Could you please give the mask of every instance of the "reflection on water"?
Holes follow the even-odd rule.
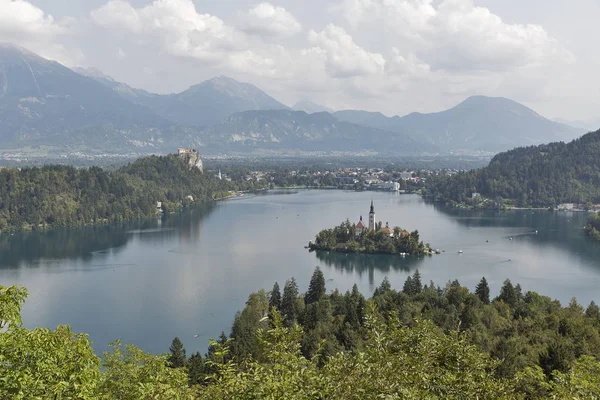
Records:
[[[585,235],[583,229],[588,217],[588,213],[582,212],[573,212],[537,210],[523,210],[501,211],[483,210],[479,211],[456,209],[445,207],[435,203],[434,208],[438,211],[449,216],[460,225],[470,228],[493,228],[497,227],[514,228],[519,228],[514,234],[510,234],[507,239],[511,237],[516,240],[527,240],[534,241],[537,245],[559,247],[592,262],[597,261],[600,254],[600,246],[593,246]]]
[[[175,237],[179,238],[181,246],[187,246],[200,240],[202,228],[201,219],[214,209],[215,205],[211,203],[187,210],[183,213],[174,215],[167,215],[160,218],[90,227],[80,227],[57,229],[47,231],[25,232],[0,235],[0,251],[1,257],[0,268],[14,268],[22,266],[36,267],[41,263],[45,264],[60,263],[66,260],[94,261],[95,265],[109,254],[113,256],[124,248],[133,237],[137,237],[142,243],[157,244],[169,241]],[[101,269],[95,268],[90,264],[90,269]]]
[[[327,289],[349,290],[355,283],[366,296],[387,276],[395,289],[401,289],[406,278],[418,268],[424,281],[434,280],[438,285],[456,279],[472,289],[484,275],[496,294],[507,277],[526,290],[535,290],[565,302],[575,295],[584,304],[597,299],[600,280],[600,246],[591,244],[580,232],[586,215],[524,210],[506,212],[453,210],[426,203],[418,196],[376,192],[349,192],[333,190],[279,190],[261,194],[244,196],[155,219],[107,226],[0,235],[0,285],[20,284],[29,288],[30,296],[23,309],[25,327],[44,326],[53,328],[60,324],[70,324],[76,332],[88,332],[98,352],[104,350],[107,343],[117,338],[157,353],[166,351],[174,336],[180,336],[189,352],[206,352],[207,337],[217,337],[221,331],[229,332],[234,314],[242,308],[249,293],[295,276],[301,291],[306,291],[315,265],[321,266],[327,280]],[[372,199],[379,219],[410,230],[418,229],[422,239],[445,253],[423,258],[319,252],[311,253],[303,247],[322,229],[334,226],[347,218],[354,222],[368,211]],[[193,339],[200,332],[203,338]]]
[[[423,257],[401,257],[397,255],[365,254],[343,253],[339,252],[319,250],[315,252],[318,259],[326,265],[342,272],[352,273],[356,272],[360,278],[367,272],[370,286],[374,284],[374,272],[377,271],[385,273],[402,271],[407,272],[418,268],[423,261]]]

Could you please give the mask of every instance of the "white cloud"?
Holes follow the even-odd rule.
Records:
[[[286,36],[293,35],[301,31],[302,26],[293,15],[284,8],[279,6],[274,6],[266,1],[256,5],[243,14],[243,29],[249,33],[253,33],[277,36],[277,35]]]
[[[58,22],[51,15],[46,14],[43,10],[24,0],[0,0],[0,42],[16,43],[42,56],[63,62],[69,65],[75,64],[79,60],[83,59],[83,55],[80,50],[74,49],[67,51],[63,45],[57,39],[68,32],[73,21],[69,18]]]
[[[14,1],[10,0],[0,0],[0,37],[9,39],[19,36],[22,38],[36,38],[42,35],[48,35],[53,36],[61,33],[62,29],[54,20],[51,15],[46,15],[43,10],[36,7],[27,1],[19,0]]]
[[[325,57],[325,62],[327,69],[331,76],[338,78],[344,78],[364,75],[383,74],[385,67],[385,59],[381,54],[370,52],[357,45],[349,34],[342,28],[332,24],[328,24],[321,32],[316,32],[312,30],[309,33],[309,41],[316,47],[322,50]]]
[[[91,12],[92,19],[97,25],[129,32],[137,36],[135,40],[153,46],[159,43],[163,52],[178,56],[190,57],[209,62],[219,62],[226,58],[229,51],[241,49],[244,45],[244,37],[235,29],[216,16],[198,13],[192,0],[156,0],[142,8],[135,8],[125,1],[119,0],[112,0],[103,6]]]
[[[563,62],[570,63],[574,61],[573,55],[565,49],[540,26],[531,24],[509,24],[486,8],[475,6],[472,0],[444,0],[437,2],[430,0],[346,0],[341,7],[344,15],[351,25],[358,29],[380,27],[398,36],[389,39],[401,41],[404,47],[416,53],[435,68],[454,70],[482,70],[497,71],[532,65],[539,65],[549,62]]]

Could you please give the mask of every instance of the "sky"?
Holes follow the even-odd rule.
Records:
[[[0,0],[0,41],[13,43],[71,67],[95,68],[119,81],[157,93],[179,92],[214,76],[223,75],[256,85],[288,106],[304,98],[333,109],[359,109],[382,112],[387,115],[404,115],[413,111],[434,112],[452,107],[472,95],[503,96],[527,105],[548,118],[576,121],[600,121],[600,54],[595,26],[600,17],[600,0],[362,0],[273,0],[269,2],[241,0]]]

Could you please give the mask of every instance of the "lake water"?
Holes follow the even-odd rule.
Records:
[[[206,351],[208,337],[217,337],[222,330],[228,334],[236,311],[242,309],[249,293],[262,288],[269,290],[277,280],[282,288],[286,279],[295,276],[303,292],[316,265],[322,266],[329,289],[349,290],[355,282],[363,294],[369,297],[386,275],[398,290],[408,275],[419,269],[425,282],[432,280],[441,285],[454,278],[472,289],[483,275],[487,278],[495,296],[506,277],[528,290],[534,290],[566,302],[575,296],[586,306],[591,300],[600,301],[600,246],[588,241],[581,230],[588,215],[584,213],[554,213],[545,211],[475,212],[450,210],[425,202],[418,196],[376,192],[353,192],[318,190],[281,190],[259,195],[248,195],[161,219],[114,226],[57,230],[47,232],[0,235],[0,285],[17,283],[26,286],[31,294],[23,310],[25,326],[55,327],[60,324],[70,324],[76,332],[88,332],[96,349],[101,352],[109,342],[117,338],[152,352],[166,352],[173,337],[180,336],[188,351]],[[366,219],[371,199],[375,201],[376,219],[411,230],[418,229],[423,240],[444,253],[419,259],[409,257],[353,255],[308,252],[304,247],[319,230],[336,225],[347,218],[356,223],[361,213]]]

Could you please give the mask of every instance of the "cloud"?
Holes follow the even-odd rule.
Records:
[[[69,33],[74,23],[72,19],[66,18],[58,22],[50,15],[27,1],[21,0],[0,0],[0,42],[6,42],[18,44],[44,57],[59,61],[68,65],[74,65],[85,57],[78,48],[66,49],[59,39]]]
[[[317,33],[313,29],[309,33],[309,40],[313,45],[321,50],[320,54],[324,55],[326,67],[331,76],[338,78],[345,78],[364,75],[383,74],[386,62],[382,54],[369,52],[356,44],[348,33],[342,28],[329,23],[322,31]]]
[[[480,70],[497,71],[551,62],[574,63],[574,56],[554,39],[540,25],[526,24],[509,24],[486,8],[475,6],[472,0],[444,0],[437,2],[430,0],[345,0],[341,6],[342,13],[351,25],[358,29],[363,29],[367,26],[381,28],[397,36],[389,38],[402,42],[404,48],[414,52],[435,68],[453,70]]]
[[[276,36],[288,36],[293,35],[301,31],[302,26],[292,14],[288,12],[285,8],[273,5],[267,2],[263,2],[258,4],[243,14],[243,30],[249,33],[253,33]]]
[[[90,12],[92,19],[96,25],[128,32],[136,35],[136,41],[152,46],[159,42],[162,51],[177,56],[189,57],[208,62],[219,62],[227,57],[227,53],[244,47],[244,37],[235,29],[216,16],[198,13],[192,0],[156,0],[142,8],[135,8],[127,2],[120,0],[112,0],[103,6]]]

